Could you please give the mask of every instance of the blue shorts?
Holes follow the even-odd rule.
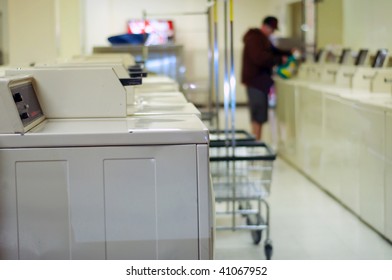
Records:
[[[247,87],[248,103],[248,104],[250,111],[250,116],[252,121],[255,122],[262,124],[268,121],[268,93],[265,93],[255,88],[251,87]]]

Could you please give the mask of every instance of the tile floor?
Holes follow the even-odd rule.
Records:
[[[322,260],[331,260],[392,259],[392,246],[348,211],[279,157],[275,162],[271,194],[268,199],[271,210],[271,229],[270,236],[273,242],[273,259],[292,260],[290,259],[309,260],[317,259]],[[263,239],[259,246],[253,245],[250,231],[226,231],[217,231],[215,243],[215,258],[220,260],[227,259],[264,259],[263,245],[265,233],[263,231]],[[249,130],[248,112],[246,107],[238,107],[236,111],[236,128]],[[271,111],[270,125],[264,128],[265,141],[275,146],[276,141],[275,130],[273,129],[275,121],[274,112]],[[231,216],[216,216],[217,225],[231,225]],[[219,209],[226,206],[222,203],[217,203],[215,208]]]

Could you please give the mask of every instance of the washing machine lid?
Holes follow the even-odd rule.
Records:
[[[179,89],[179,85],[177,82],[170,78],[165,76],[149,76],[145,78],[143,78],[143,80],[142,85],[135,87],[135,91],[136,93],[141,92],[167,92],[178,91]]]
[[[142,80],[144,85],[149,85],[154,84],[152,85],[163,84],[169,83],[173,84],[176,84],[176,81],[169,77],[160,75],[155,75],[157,76],[149,76]]]
[[[172,104],[173,105],[184,104],[188,103],[184,95],[180,92],[163,92],[161,93],[137,93],[134,98],[136,104],[150,105],[168,105]]]
[[[105,146],[163,145],[180,144],[208,144],[209,135],[206,127],[197,116],[193,115],[184,116],[169,115],[165,116],[154,116],[122,118],[94,119],[48,119],[23,135],[19,134],[14,134],[0,135],[0,148],[66,147]]]
[[[196,108],[194,104],[190,103],[186,103],[184,104],[176,104],[172,105],[168,104],[163,104],[157,105],[159,104],[144,105],[138,106],[140,105],[131,105],[127,106],[127,116],[142,116],[165,115],[195,115],[201,117],[200,111]]]
[[[375,108],[381,111],[382,110],[388,112],[392,112],[392,96],[388,94],[389,95],[368,96],[366,99],[365,97],[357,100],[360,105],[366,107]]]

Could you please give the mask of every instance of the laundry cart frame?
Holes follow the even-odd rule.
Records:
[[[259,244],[262,238],[262,231],[266,230],[266,239],[264,243],[264,251],[266,259],[271,259],[273,249],[270,237],[270,207],[266,199],[269,195],[272,181],[273,162],[276,158],[276,154],[270,146],[263,142],[257,141],[237,141],[234,146],[229,146],[223,141],[210,141],[210,163],[212,179],[215,195],[215,202],[227,202],[226,211],[216,212],[217,215],[222,214],[231,215],[231,225],[225,226],[216,226],[216,230],[250,230],[253,241],[255,245]],[[246,219],[246,224],[237,224],[237,217],[241,216]]]
[[[227,146],[232,144],[232,141],[229,139],[232,139],[234,134],[235,141],[236,143],[241,142],[252,142],[256,141],[256,137],[247,131],[242,129],[237,129],[233,132],[234,131],[228,131],[215,129],[211,129],[209,130],[209,134],[210,142],[213,143],[209,146],[220,146],[224,145]]]

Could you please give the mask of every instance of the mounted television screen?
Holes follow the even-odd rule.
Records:
[[[144,43],[147,45],[160,45],[170,43],[174,41],[174,25],[172,20],[151,19],[147,20],[137,19],[132,19],[127,22],[127,30],[129,34],[147,34],[147,41]]]
[[[386,49],[381,49],[377,51],[375,58],[372,65],[373,68],[379,68],[383,67],[385,59],[386,59],[388,52],[388,50]]]
[[[338,63],[341,64],[346,64],[348,61],[351,55],[351,49],[350,49],[346,48],[348,49],[343,49],[340,58],[339,56],[339,60]]]
[[[364,65],[366,59],[368,54],[368,50],[366,49],[361,49],[358,54],[356,58],[355,63],[356,66],[360,66]]]

